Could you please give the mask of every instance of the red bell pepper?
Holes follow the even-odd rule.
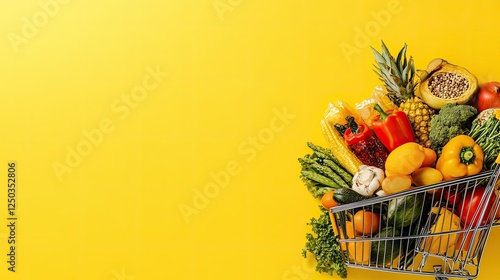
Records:
[[[495,217],[495,213],[491,213],[494,208],[496,200],[495,194],[491,195],[487,193],[486,187],[482,186],[477,186],[472,189],[467,189],[465,195],[461,201],[458,207],[458,213],[462,222],[467,226],[475,227],[481,225],[485,225],[491,221]],[[481,213],[484,213],[482,219],[480,219]]]
[[[373,118],[372,127],[375,133],[380,140],[389,151],[391,151],[403,144],[409,142],[414,142],[415,139],[412,127],[408,119],[406,114],[402,111],[397,109],[391,110],[386,113],[378,104],[374,104],[374,109],[379,112],[380,115]]]
[[[372,131],[369,126],[363,123],[357,124],[353,116],[347,116],[346,118],[348,127],[344,134],[344,138],[349,148],[360,160],[364,164],[370,166],[374,166],[385,170],[385,162],[389,153],[388,151],[377,137]]]
[[[348,116],[346,119],[348,121],[347,125],[348,127],[345,132],[344,135],[347,144],[350,145],[358,143],[365,140],[369,137],[373,135],[371,130],[366,124],[362,123],[356,123],[354,119]]]

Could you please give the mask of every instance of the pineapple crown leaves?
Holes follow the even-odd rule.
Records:
[[[415,70],[414,62],[412,56],[408,59],[406,54],[407,48],[406,43],[404,46],[399,52],[396,59],[394,59],[384,42],[382,40],[382,50],[380,53],[372,47],[371,48],[374,54],[376,62],[374,72],[378,75],[380,80],[384,83],[388,92],[394,94],[399,97],[403,97],[405,100],[414,96],[414,92],[416,85],[414,82]]]

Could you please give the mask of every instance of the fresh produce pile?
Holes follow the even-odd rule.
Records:
[[[347,277],[347,272],[341,253],[347,249],[339,244],[338,240],[345,237],[332,228],[333,216],[328,210],[339,205],[353,203],[473,175],[489,170],[493,170],[500,160],[500,82],[493,81],[479,84],[477,78],[466,69],[439,58],[430,61],[426,69],[416,70],[412,56],[408,58],[406,44],[394,57],[383,41],[380,52],[372,48],[375,60],[375,71],[383,85],[376,87],[372,95],[352,106],[340,100],[330,103],[324,118],[319,123],[329,147],[306,143],[312,152],[298,159],[301,167],[300,178],[313,197],[319,200],[323,207],[322,214],[318,219],[312,218],[310,224],[314,234],[308,233],[303,255],[312,254],[317,261],[317,271]],[[359,210],[345,223],[349,238],[362,238],[366,236],[394,236],[396,230],[403,230],[423,213],[436,216],[438,220],[446,216],[448,220],[436,223],[431,228],[431,232],[439,232],[443,230],[455,230],[465,225],[489,222],[487,215],[480,221],[471,219],[484,192],[484,186],[475,186],[475,192],[467,192],[465,188],[446,189],[447,193],[440,196],[447,201],[446,206],[438,203],[428,204],[425,197],[413,196],[407,201],[401,199],[390,202],[386,209],[377,211]],[[362,250],[369,250],[351,257],[363,264],[367,259],[358,260],[358,256],[366,256],[383,264],[393,259],[381,259],[393,254],[380,254],[381,247],[385,252],[392,249],[373,242],[369,242]],[[448,245],[455,243],[451,236],[443,235],[440,240],[429,238],[422,246],[431,253],[445,253]],[[381,228],[381,220],[392,221],[390,226]],[[491,208],[495,201],[495,196],[491,196],[492,200],[485,206]],[[414,209],[414,211],[401,211],[401,207]],[[349,252],[361,250],[356,248],[348,248]],[[416,246],[408,243],[404,246]]]

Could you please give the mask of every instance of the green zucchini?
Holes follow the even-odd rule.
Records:
[[[370,256],[371,263],[379,265],[384,265],[390,263],[400,255],[401,239],[383,239],[385,240],[372,241],[371,247]],[[392,227],[384,227],[378,234],[374,236],[375,239],[382,238],[399,237],[400,232]]]
[[[422,215],[422,211],[424,206],[424,198],[422,194],[414,194],[416,195],[411,195],[400,198],[395,198],[390,201],[388,207],[387,219],[388,225],[393,226],[396,228],[399,228],[408,226],[414,222]]]
[[[369,197],[364,196],[349,188],[340,188],[335,190],[334,191],[333,199],[340,205],[344,204],[347,204],[356,202],[368,199]]]

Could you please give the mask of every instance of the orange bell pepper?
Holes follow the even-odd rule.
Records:
[[[482,170],[484,157],[482,149],[479,145],[475,143],[474,139],[466,135],[458,135],[449,140],[447,144],[443,148],[441,154],[436,163],[436,167],[442,174],[444,180],[449,180],[477,174]]]

